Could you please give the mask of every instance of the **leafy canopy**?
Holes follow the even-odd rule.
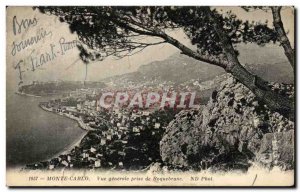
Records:
[[[129,56],[141,51],[149,46],[165,43],[168,43],[163,37],[173,30],[182,29],[188,37],[193,45],[197,47],[196,52],[201,55],[212,56],[226,59],[221,46],[219,38],[214,29],[213,20],[211,20],[206,7],[190,7],[186,6],[182,7],[162,6],[147,6],[139,7],[135,6],[127,7],[112,7],[103,6],[99,7],[37,7],[42,13],[51,14],[58,16],[61,22],[65,22],[69,24],[72,33],[76,32],[83,45],[79,45],[80,55],[81,59],[87,63],[91,60],[100,60],[112,55],[121,58],[125,56]],[[270,42],[276,42],[276,33],[274,29],[268,28],[267,23],[258,23],[246,21],[244,22],[231,12],[220,14],[215,10],[211,10],[227,35],[233,45],[243,42],[246,43],[256,43],[260,46]],[[150,43],[142,40],[147,36],[157,37],[157,41]]]

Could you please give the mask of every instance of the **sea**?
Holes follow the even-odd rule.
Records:
[[[39,102],[47,101],[56,96],[37,97],[20,95],[12,92],[12,93],[7,94],[6,105],[6,164],[7,168],[21,167],[33,163],[41,161],[48,160],[71,147],[81,139],[87,132],[79,127],[76,121],[45,111],[38,106]]]

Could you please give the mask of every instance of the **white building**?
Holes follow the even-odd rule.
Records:
[[[96,149],[93,147],[91,147],[90,150],[90,152],[94,153],[95,151],[96,153]]]
[[[56,167],[54,165],[50,164],[49,167],[50,170],[54,169]]]
[[[141,130],[137,127],[133,127],[133,132],[135,133],[139,133],[140,131]]]
[[[159,129],[160,127],[160,123],[155,123],[154,127],[155,129]]]
[[[102,138],[100,144],[101,145],[105,145],[106,143],[106,139],[104,138]]]
[[[60,163],[66,166],[70,165],[69,164],[68,162],[64,160],[65,161],[63,161]]]
[[[94,164],[95,167],[101,167],[101,160],[96,160]]]

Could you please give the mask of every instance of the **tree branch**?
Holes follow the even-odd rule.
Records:
[[[273,24],[278,35],[279,39],[280,42],[284,49],[286,55],[290,63],[294,70],[295,60],[295,54],[293,48],[292,48],[289,40],[285,32],[284,27],[281,18],[280,10],[281,12],[281,7],[276,6],[272,6],[274,7],[271,7],[273,18]]]
[[[158,31],[156,32],[158,36],[164,39],[169,43],[181,50],[181,53],[198,60],[204,62],[215,65],[221,67],[225,69],[228,64],[229,63],[225,60],[222,60],[222,58],[216,58],[212,56],[208,56],[202,55],[194,51],[183,44],[177,40],[172,37],[161,31]]]
[[[280,112],[284,115],[287,115],[293,118],[294,114],[294,105],[292,101],[283,96],[273,92],[268,85],[266,81],[261,78],[257,76],[252,74],[241,65],[239,61],[229,38],[224,31],[220,22],[216,17],[210,10],[208,7],[208,13],[214,24],[214,28],[220,40],[223,50],[226,55],[229,62],[227,66],[226,71],[230,73],[238,80],[248,88],[262,101],[272,110]]]
[[[117,20],[115,21],[114,21],[117,25],[121,27],[129,30],[135,33],[141,34],[143,35],[147,35],[155,37],[159,37],[163,39],[167,42],[178,48],[182,53],[186,55],[201,61],[211,64],[224,68],[228,65],[228,62],[225,60],[220,60],[223,58],[215,58],[212,56],[208,56],[202,55],[184,45],[180,42],[172,37],[168,35],[164,32],[158,29],[151,31],[145,31],[140,29],[134,28],[134,27],[122,22],[118,20]]]

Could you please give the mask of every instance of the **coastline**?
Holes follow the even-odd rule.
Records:
[[[22,96],[36,97],[39,98],[43,96],[29,94],[20,92],[18,91],[17,91],[14,93]]]
[[[61,155],[65,155],[71,153],[72,149],[74,149],[77,145],[77,148],[80,144],[82,140],[87,134],[88,132],[85,133],[81,135],[83,136],[81,136],[75,141],[68,146],[67,146],[63,149],[57,153],[53,155],[49,158],[46,159],[46,161],[48,161],[52,160],[52,159],[57,157]]]
[[[57,113],[53,111],[52,110],[45,107],[41,105],[39,105],[40,108],[48,112],[50,112],[64,117],[68,117],[68,118],[73,120],[77,122],[80,128],[81,128],[86,131],[91,131],[96,130],[92,128],[84,123],[81,119],[67,114],[61,113]]]
[[[71,115],[57,113],[39,104],[39,107],[44,110],[48,112],[50,112],[61,116],[68,117],[68,118],[73,120],[76,121],[80,128],[87,132],[83,134],[77,139],[74,142],[67,146],[65,148],[51,156],[51,157],[46,159],[45,161],[49,161],[53,159],[54,158],[58,157],[59,155],[63,155],[71,153],[71,150],[75,148],[77,146],[79,146],[83,138],[87,135],[89,131],[94,130],[95,130],[84,124],[81,119],[75,117],[69,116]]]

